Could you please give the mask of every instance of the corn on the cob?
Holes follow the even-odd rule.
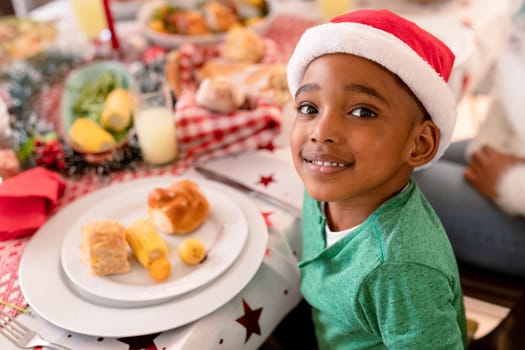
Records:
[[[142,219],[140,220],[135,220],[128,228],[126,234],[126,238],[136,258],[144,266],[148,268],[152,261],[162,256],[167,256],[168,252],[167,247],[165,243],[160,236],[158,232],[149,220]]]
[[[118,88],[110,92],[106,98],[101,115],[101,121],[104,128],[118,132],[123,131],[128,127],[131,122],[132,116],[132,99],[130,94],[127,89]]]
[[[170,266],[168,258],[167,260],[168,252],[167,247],[158,232],[149,220],[142,219],[140,220],[136,220],[126,229],[126,238],[132,250],[134,255],[141,264],[149,270],[151,276],[157,280],[164,280],[170,275]]]
[[[68,133],[71,141],[75,147],[85,152],[103,152],[115,147],[116,142],[112,134],[111,134],[95,122],[87,118],[81,117],[76,119],[75,119]]]

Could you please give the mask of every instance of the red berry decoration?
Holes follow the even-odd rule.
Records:
[[[47,168],[53,170],[60,170],[64,169],[66,165],[64,159],[64,151],[62,145],[55,139],[51,139],[46,142],[44,139],[38,138],[35,141],[35,147],[33,151],[35,159],[36,164]]]
[[[143,52],[142,59],[144,64],[149,65],[147,64],[152,64],[160,60],[163,60],[166,55],[166,49],[162,47],[156,46],[151,46]]]

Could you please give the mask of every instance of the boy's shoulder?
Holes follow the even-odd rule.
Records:
[[[455,269],[455,257],[446,232],[440,220],[432,207],[415,182],[412,179],[409,188],[391,199],[378,209],[375,214],[372,225],[376,232],[385,262],[400,263],[413,263],[427,265],[442,270]]]

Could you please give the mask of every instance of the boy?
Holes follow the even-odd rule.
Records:
[[[388,11],[360,10],[337,17],[330,22],[308,29],[300,39],[288,64],[288,81],[297,112],[290,138],[291,149],[295,167],[306,187],[303,211],[303,256],[299,266],[301,270],[301,291],[312,309],[318,344],[320,349],[464,349],[466,345],[466,328],[461,288],[455,257],[441,223],[411,177],[413,170],[427,166],[442,155],[450,141],[456,117],[455,100],[446,83],[455,57],[443,43],[414,24]]]

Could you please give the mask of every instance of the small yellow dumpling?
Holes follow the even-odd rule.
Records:
[[[179,256],[184,263],[190,265],[195,265],[201,263],[206,258],[207,254],[206,248],[202,241],[196,238],[187,238],[181,242],[181,243],[178,247],[178,252]]]

